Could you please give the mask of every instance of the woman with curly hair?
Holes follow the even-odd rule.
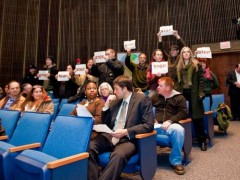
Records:
[[[47,93],[43,88],[43,87],[39,85],[34,85],[30,93],[27,96],[24,102],[21,107],[21,109],[22,113],[26,111],[34,112],[47,113],[53,114],[54,112],[54,105],[50,96],[49,97]]]

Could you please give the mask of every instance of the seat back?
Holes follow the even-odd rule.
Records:
[[[63,116],[65,116],[70,115],[70,114],[73,110],[76,105],[74,104],[63,104],[59,111],[58,115]]]
[[[62,158],[73,155],[79,153],[88,151],[89,143],[93,126],[93,119],[91,118],[86,117],[68,116],[57,116],[57,117],[52,126],[52,128],[46,140],[43,150],[44,153],[52,156],[58,158]]]
[[[224,94],[213,94],[212,97],[213,102],[211,110],[214,111],[215,111],[220,103],[224,103]]]
[[[60,101],[60,99],[58,98],[53,98],[52,101],[54,103],[59,103]]]
[[[8,110],[0,110],[0,117],[2,121],[2,126],[4,127],[5,131],[5,135],[7,135],[9,139],[10,139],[13,133],[14,129],[15,129],[20,115],[20,111]]]
[[[10,141],[10,144],[17,146],[21,145],[34,143],[38,142],[42,144],[43,144],[45,140],[48,133],[49,128],[51,123],[51,114],[44,113],[29,112],[25,112],[19,120],[19,121]]]
[[[204,111],[205,112],[210,111],[210,98],[209,97],[205,97],[203,101]]]
[[[52,116],[52,118],[54,121],[56,117],[58,112],[59,103],[54,103],[54,112]]]
[[[72,104],[76,105],[79,101],[80,100],[74,101],[69,103],[68,101],[69,100],[65,98],[61,100],[59,107],[60,110],[64,104]]]

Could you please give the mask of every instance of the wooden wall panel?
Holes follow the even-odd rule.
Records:
[[[67,64],[71,63],[75,64],[76,58],[80,57],[84,63],[87,58],[93,56],[93,52],[104,50],[110,46],[119,52],[123,51],[123,41],[136,39],[137,45],[136,51],[141,51],[146,53],[149,59],[152,52],[157,46],[157,39],[156,35],[160,26],[172,24],[189,47],[195,44],[214,43],[229,40],[237,40],[236,31],[240,26],[232,24],[231,18],[240,16],[240,11],[239,0],[150,0],[67,0],[18,0],[14,1],[4,0],[0,0],[0,7],[0,82],[5,83],[13,79],[21,80],[23,75],[24,69],[29,63],[34,64],[41,68],[45,61],[45,57],[50,54],[56,57],[59,69],[65,69]],[[164,45],[166,49],[172,44],[176,44],[176,39],[172,36],[164,37]],[[239,46],[236,51],[240,50]],[[5,62],[9,62],[7,66]]]

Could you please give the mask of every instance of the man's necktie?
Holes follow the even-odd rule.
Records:
[[[128,102],[124,101],[122,102],[122,106],[120,114],[118,119],[114,127],[114,131],[116,131],[118,129],[123,129],[125,125],[126,119],[126,111],[127,103]],[[114,145],[118,143],[119,141],[119,139],[114,137],[112,137],[112,142]]]

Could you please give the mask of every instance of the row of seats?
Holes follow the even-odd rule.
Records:
[[[52,119],[50,114],[43,114],[31,112],[26,112],[19,119],[19,113],[15,117],[15,126],[12,135],[8,134],[9,131],[5,131],[9,138],[4,140],[6,141],[0,141],[0,179],[6,180],[13,179],[65,179],[87,179],[87,163],[88,153],[86,153],[89,144],[93,123],[92,118],[82,118],[74,116],[66,116],[58,115],[53,123],[49,135],[48,132]],[[156,143],[156,131],[149,133],[136,135],[138,142],[138,153],[129,160],[124,172],[129,173],[139,172],[144,179],[152,179],[155,173],[157,166]],[[7,127],[5,122],[13,121],[12,113],[13,114],[17,113],[17,111],[12,111],[0,110],[1,117],[3,120],[4,126]],[[99,165],[104,168],[109,163],[110,151],[99,155],[100,160]],[[70,104],[64,104],[62,108]],[[150,161],[152,164],[145,163]],[[75,105],[71,104],[73,108]],[[0,137],[3,140],[4,138]]]
[[[75,150],[71,153],[64,153],[71,149],[71,144],[76,149],[76,143],[72,141],[78,139],[83,134],[81,129],[79,136],[75,134],[79,133],[68,129],[71,121],[79,122],[79,117],[68,116],[76,104],[63,103],[53,124],[51,131],[48,136],[48,131],[46,131],[40,140],[32,140],[28,142],[23,141],[26,139],[31,139],[32,136],[35,137],[36,131],[33,130],[41,131],[39,127],[35,125],[34,127],[29,124],[30,120],[35,122],[36,117],[39,117],[48,116],[48,123],[45,123],[45,128],[48,129],[51,123],[51,118],[49,114],[26,113],[18,120],[19,116],[19,112],[15,111],[11,111],[12,113],[10,118],[11,120],[15,117],[17,124],[17,129],[12,125],[10,129],[5,123],[3,114],[8,112],[1,109],[0,116],[3,120],[3,125],[6,129],[6,133],[10,140],[4,142],[0,140],[0,151],[2,158],[9,157],[2,161],[0,167],[0,179],[13,179],[15,174],[20,174],[23,176],[18,175],[17,179],[26,179],[26,176],[33,179],[37,178],[34,176],[49,177],[46,179],[61,179],[62,176],[65,179],[73,179],[72,170],[67,165],[63,165],[65,161],[76,161],[68,157],[74,154],[78,154],[80,151],[76,152]],[[156,145],[172,147],[167,139],[164,145],[162,139],[165,137],[155,136],[156,132],[136,136],[139,140],[139,153],[134,156],[129,160],[128,164],[124,170],[124,172],[129,173],[137,172],[139,171],[143,179],[151,179],[155,173],[157,165]],[[192,146],[191,125],[191,118],[180,122],[185,129],[185,140],[183,150],[185,164],[189,163],[188,156],[190,154]],[[110,151],[99,155],[100,160],[99,165],[105,168],[109,161]],[[81,172],[81,179],[87,179],[87,164],[86,166],[87,160],[85,160],[84,166],[76,171]],[[31,150],[23,150],[28,147],[13,147],[30,143],[34,143],[29,147],[37,149],[39,151]],[[211,134],[211,124],[208,118],[206,118],[207,129],[206,133]],[[208,99],[207,97],[204,101],[205,110],[207,110]],[[81,153],[86,152],[89,141],[88,139],[87,145],[81,151]],[[81,167],[82,162],[78,162],[76,167],[72,165],[70,166],[76,168]],[[19,122],[25,122],[25,126],[31,127],[33,128],[26,128]],[[12,166],[11,160],[14,160],[14,166]],[[23,151],[21,154],[15,152],[17,151]],[[92,129],[92,124],[90,129],[88,129],[90,133]],[[160,144],[158,142],[158,138],[161,138]],[[26,124],[27,120],[23,120],[28,118],[28,125]],[[51,170],[57,168],[62,170]],[[17,140],[20,136],[22,140]],[[7,172],[15,172],[17,173],[5,173]],[[30,167],[29,162],[33,163]],[[86,158],[89,156],[85,153]],[[69,132],[71,136],[67,136]],[[86,169],[83,174],[84,167]],[[219,103],[214,101],[217,105]],[[147,161],[152,163],[147,163]]]
[[[8,139],[0,141],[0,179],[4,180],[21,179],[79,179],[87,179],[87,162],[88,154],[87,152],[89,145],[93,124],[93,118],[70,116],[57,116],[57,117],[51,127],[51,131],[49,133],[49,128],[51,124],[51,114],[43,114],[31,112],[27,112],[22,115],[22,117],[16,120],[16,126],[14,131]],[[15,111],[8,111],[0,110],[1,117],[4,118],[2,113],[9,114],[15,113]]]

